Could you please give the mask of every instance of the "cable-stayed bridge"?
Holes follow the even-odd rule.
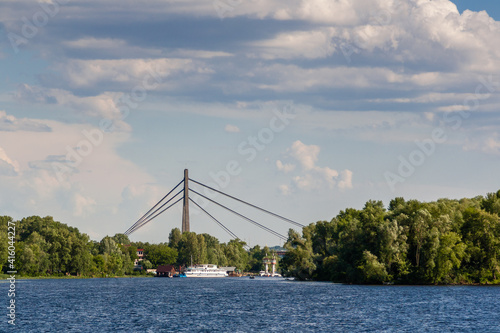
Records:
[[[190,195],[196,195],[216,205],[237,216],[243,220],[254,225],[284,241],[287,241],[287,236],[280,233],[251,218],[232,209],[215,200],[210,198],[196,190],[189,188],[190,181],[191,182],[211,191],[221,194],[232,200],[246,205],[297,227],[304,227],[304,225],[275,213],[225,193],[219,190],[192,179],[188,176],[188,169],[184,169],[184,178],[157,203],[150,209],[129,228],[125,231],[125,235],[129,235],[141,228],[175,205],[182,201],[183,202],[182,217],[182,232],[190,231],[189,210],[190,201],[196,206],[216,223],[234,239],[241,239],[221,222],[195,201]]]

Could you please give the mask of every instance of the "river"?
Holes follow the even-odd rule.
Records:
[[[193,279],[143,278],[108,278],[96,279],[21,280],[16,284],[16,329],[11,331],[25,332],[289,332],[500,332],[500,287],[448,286],[358,286],[313,282],[297,282],[271,278],[257,278],[253,280],[246,278]],[[7,323],[7,310],[5,305],[3,319],[0,325],[0,332],[10,332],[13,327]],[[8,292],[7,283],[1,283],[0,287],[5,300]]]

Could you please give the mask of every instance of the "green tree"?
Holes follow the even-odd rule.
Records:
[[[161,243],[159,244],[153,244],[149,246],[145,250],[147,259],[152,263],[153,267],[156,267],[162,265],[174,264],[176,262],[178,255],[177,250],[169,247],[166,243]]]
[[[312,247],[312,241],[310,237],[312,226],[303,227],[303,234],[302,238],[295,230],[290,229],[288,235],[288,239],[284,246],[288,250],[282,261],[282,267],[286,274],[287,275],[293,276],[301,280],[312,279],[316,266],[314,262],[314,255]]]
[[[181,241],[178,244],[178,265],[191,265],[191,261],[194,264],[202,264],[201,262],[197,261],[199,252],[199,246],[197,234],[193,232],[183,232]]]
[[[362,264],[358,268],[362,271],[363,277],[363,283],[381,283],[387,281],[388,277],[388,274],[386,270],[385,265],[379,262],[377,256],[374,255],[367,250],[363,251],[363,257]]]
[[[245,242],[238,240],[230,240],[224,248],[224,253],[227,260],[227,265],[236,267],[239,270],[247,270],[248,260],[249,257],[247,251],[243,248],[246,244]]]
[[[454,269],[459,269],[465,254],[466,245],[461,242],[461,237],[457,234],[453,232],[449,232],[449,233],[441,235],[436,257],[436,265],[433,273],[433,282],[437,284],[442,282],[447,283],[454,282],[455,276],[451,275]]]
[[[179,228],[175,228],[173,229],[172,229],[169,235],[169,246],[178,250],[178,246],[182,239],[182,234]]]
[[[122,233],[116,233],[112,238],[117,244],[126,245],[130,244],[130,241],[128,236]]]

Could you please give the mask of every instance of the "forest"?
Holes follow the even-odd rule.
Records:
[[[330,221],[319,221],[304,227],[300,233],[293,229],[289,230],[285,256],[278,263],[278,269],[286,276],[302,280],[312,280],[359,284],[500,284],[500,191],[473,198],[456,200],[440,199],[434,202],[423,202],[398,198],[391,200],[387,209],[381,201],[368,201],[362,210],[349,208],[342,211]],[[101,241],[92,240],[78,229],[56,221],[51,217],[32,216],[16,221],[7,216],[0,216],[0,261],[4,273],[9,270],[9,245],[8,228],[9,222],[16,224],[15,253],[14,266],[21,276],[76,276],[95,277],[145,274],[145,269],[167,264],[182,266],[200,263],[209,263],[221,266],[235,266],[238,270],[256,272],[262,270],[262,259],[267,254],[271,255],[273,250],[256,246],[250,248],[240,240],[233,240],[222,244],[213,235],[190,232],[181,233],[178,228],[172,229],[168,237],[168,242],[153,244],[145,242],[131,242],[125,234],[104,237]],[[142,270],[133,269],[138,247],[144,249],[146,259],[141,262]]]
[[[56,221],[51,217],[32,216],[16,221],[7,216],[0,216],[0,260],[4,273],[10,270],[8,265],[12,264],[21,276],[73,276],[96,277],[145,274],[146,269],[155,268],[159,265],[173,264],[179,266],[201,263],[210,263],[222,266],[233,266],[242,271],[257,271],[261,269],[262,259],[266,253],[273,253],[266,247],[255,246],[250,250],[243,241],[232,240],[227,243],[220,243],[217,238],[207,234],[197,234],[193,232],[186,232],[182,234],[178,228],[172,229],[166,243],[152,244],[145,242],[131,242],[125,234],[104,237],[101,241],[90,240],[88,235],[80,233],[78,229]],[[9,262],[9,245],[8,230],[9,221],[16,226],[15,251],[15,259]],[[134,268],[134,261],[137,257],[137,248],[144,249],[146,259],[140,262],[141,269]]]
[[[320,221],[303,228],[302,235],[291,229],[285,246],[289,251],[280,263],[283,271],[287,274],[301,280],[317,280],[359,284],[500,284],[500,191],[469,199],[453,200],[443,199],[427,203],[399,198],[391,200],[387,210],[381,201],[368,201],[362,210],[350,209],[343,210],[329,222]]]

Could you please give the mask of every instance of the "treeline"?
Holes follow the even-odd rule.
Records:
[[[425,203],[414,200],[406,201],[402,198],[392,199],[387,210],[381,201],[368,201],[362,210],[350,209],[341,212],[329,222],[321,221],[303,228],[302,235],[293,230],[289,230],[289,237],[285,246],[289,251],[281,262],[284,273],[302,280],[318,280],[348,283],[446,284],[500,283],[500,191],[471,199],[453,200],[441,199],[436,202]]]
[[[117,239],[106,236],[99,242],[90,240],[87,234],[80,233],[78,229],[53,220],[50,216],[46,217],[32,216],[15,222],[16,233],[15,244],[15,260],[13,264],[18,273],[25,276],[57,276],[64,275],[91,276],[122,275],[133,271],[136,254],[120,244]],[[6,216],[0,216],[0,247],[4,247],[7,242],[7,228],[8,222],[13,222],[13,218]],[[3,272],[8,270],[7,249],[0,248],[0,259],[3,264]]]
[[[227,243],[220,243],[216,237],[205,233],[201,234],[197,234],[194,232],[186,232],[182,233],[178,228],[173,228],[169,235],[168,243],[154,244],[140,242],[132,243],[135,247],[144,248],[147,259],[142,263],[148,266],[150,265],[156,267],[161,264],[173,264],[177,266],[188,266],[192,264],[204,264],[208,263],[220,266],[231,266],[240,271],[247,271],[256,272],[262,269],[262,261],[266,254],[271,255],[276,252],[266,247],[262,248],[258,245],[249,249],[245,242],[238,240],[231,240]]]
[[[180,266],[211,263],[221,266],[234,266],[241,271],[260,271],[262,264],[262,259],[266,253],[273,253],[267,247],[262,249],[258,245],[247,252],[245,242],[234,240],[227,243],[220,243],[217,238],[207,234],[197,234],[193,232],[181,233],[177,227],[171,231],[168,242],[157,244],[138,242],[131,242],[125,234],[117,234],[112,237],[106,236],[100,241],[91,240],[87,234],[80,233],[78,229],[53,220],[50,216],[46,217],[32,216],[15,222],[16,229],[14,266],[20,275],[27,276],[61,276],[65,275],[84,276],[120,276],[128,274],[145,274],[146,270],[160,265],[173,264]],[[12,218],[7,216],[0,216],[0,261],[3,272],[9,271],[9,241],[7,228],[10,222],[14,222]],[[145,259],[139,262],[141,269],[134,268],[138,248],[144,249]]]

